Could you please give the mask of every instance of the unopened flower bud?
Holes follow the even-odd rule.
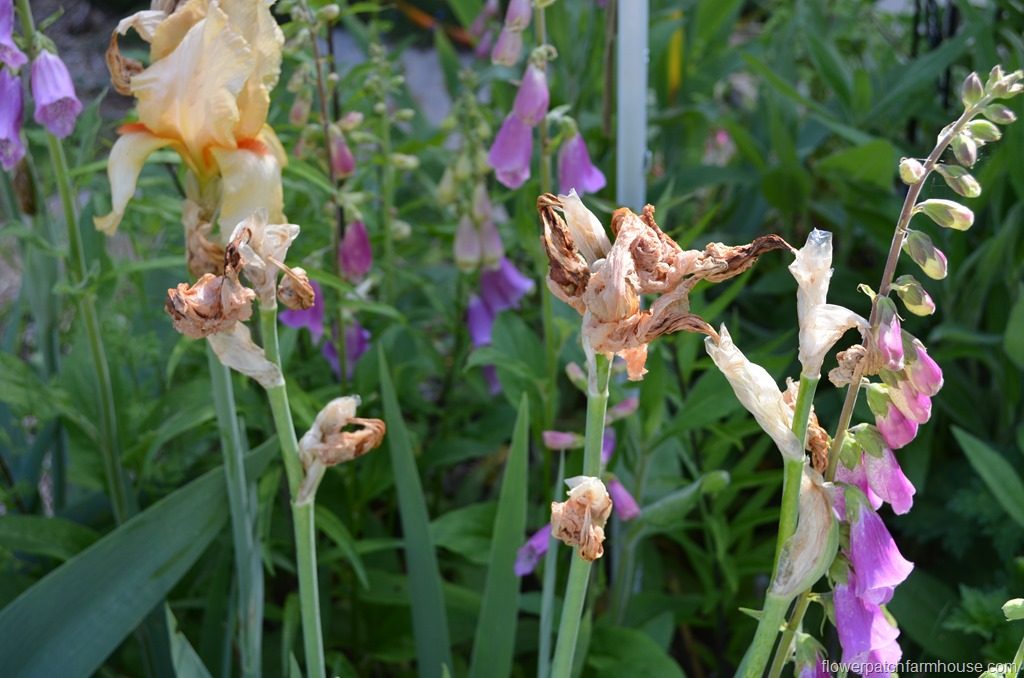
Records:
[[[911,383],[916,390],[930,396],[935,396],[943,386],[944,381],[941,367],[929,356],[925,347],[919,340],[913,338],[912,343],[913,350],[912,355],[913,359],[906,368],[907,375]]]
[[[936,166],[936,170],[943,178],[949,187],[960,195],[965,197],[972,198],[978,197],[981,193],[981,187],[977,180],[965,168],[955,165],[946,165],[940,164]]]
[[[899,277],[893,282],[892,287],[900,298],[907,310],[919,316],[925,316],[933,314],[936,309],[934,302],[928,293],[918,281],[912,275],[904,275]]]
[[[566,375],[572,384],[583,392],[587,392],[588,382],[587,377],[579,363],[571,362],[566,365]]]
[[[469,180],[473,173],[472,161],[464,154],[459,156],[455,163],[454,170],[455,179],[460,182]]]
[[[578,449],[582,448],[584,444],[584,440],[582,436],[576,433],[551,430],[542,431],[542,439],[546,447],[552,450],[565,450]]]
[[[338,250],[338,262],[339,270],[345,278],[351,282],[357,282],[363,279],[372,267],[373,259],[373,254],[368,232],[365,225],[362,221],[357,220],[348,224]]]
[[[410,238],[412,231],[411,223],[401,219],[394,219],[391,224],[391,231],[392,237],[396,240],[404,240]]]
[[[1008,601],[1002,606],[1002,610],[1006,619],[1009,621],[1024,619],[1024,598],[1016,598]]]
[[[471,219],[467,216],[463,216],[460,220],[456,230],[454,241],[454,256],[456,264],[461,271],[468,272],[476,270],[481,263],[482,255],[482,248],[479,231]]]
[[[935,247],[930,237],[921,231],[909,230],[903,245],[903,249],[914,262],[918,264],[926,275],[933,279],[938,280],[944,279],[947,274],[947,259],[943,252]]]
[[[597,477],[577,476],[566,480],[566,485],[570,487],[568,500],[564,502],[551,502],[551,513],[552,535],[569,545],[577,547],[579,556],[585,560],[592,561],[603,556],[604,527],[612,509],[612,501],[602,481]]]
[[[326,22],[332,22],[338,19],[341,13],[340,7],[336,4],[329,4],[319,8],[316,12],[316,17],[317,21]]]
[[[996,125],[989,121],[978,119],[967,123],[966,129],[977,142],[985,143],[998,141],[1002,137],[1002,132]]]
[[[487,219],[480,225],[481,263],[483,267],[492,269],[497,267],[505,256],[505,252],[499,231],[492,220]]]
[[[971,136],[965,133],[959,133],[952,139],[951,146],[955,156],[958,162],[967,167],[971,167],[976,163],[977,157],[977,144]]]
[[[912,158],[902,158],[899,167],[899,173],[902,181],[908,185],[912,185],[921,181],[925,175],[925,168],[920,162]]]
[[[961,89],[961,98],[965,107],[968,108],[974,105],[984,97],[985,93],[985,89],[977,73],[973,72],[964,80]]]
[[[479,224],[491,219],[492,207],[485,181],[478,181],[474,187],[472,202],[472,216]]]
[[[523,35],[521,31],[502,28],[491,52],[491,62],[496,65],[512,66],[516,64],[522,54],[523,44]]]
[[[408,108],[401,108],[393,113],[393,119],[400,122],[406,122],[412,120],[416,114],[414,109]]]
[[[921,202],[914,208],[914,212],[922,212],[932,219],[935,223],[943,227],[963,231],[967,230],[973,225],[974,217],[973,212],[965,206],[953,201],[942,199],[930,199]]]
[[[407,171],[416,170],[419,166],[419,158],[413,155],[397,153],[393,153],[390,157],[391,162],[397,169]]]
[[[1004,72],[1000,64],[997,64],[990,69],[990,72],[985,84],[985,89],[990,91],[1005,77]]]
[[[799,495],[799,514],[796,531],[785,543],[779,557],[777,572],[771,586],[771,594],[787,598],[791,598],[814,585],[826,571],[836,555],[839,541],[838,526],[833,513],[831,501],[820,474],[805,466],[802,477]]]
[[[606,423],[610,424],[629,416],[635,412],[639,406],[639,398],[633,396],[625,399],[613,406],[608,408],[606,416]]]
[[[331,168],[337,178],[344,178],[353,174],[356,167],[356,162],[355,158],[347,144],[344,134],[337,125],[331,125],[329,129],[330,135],[329,143]]]
[[[311,308],[315,302],[315,292],[304,269],[300,267],[291,268],[282,267],[285,274],[278,286],[277,296],[282,305],[291,310],[303,310]]]
[[[1015,113],[1010,109],[1004,105],[1000,104],[991,104],[982,110],[982,114],[989,120],[997,124],[1006,125],[1015,122],[1017,118]]]
[[[1018,70],[1008,74],[1002,75],[1000,70],[999,74],[995,74],[995,69],[993,69],[993,75],[990,75],[989,93],[996,98],[1008,98],[1014,96],[1020,92],[1019,81],[1024,77],[1024,73]]]
[[[373,113],[379,116],[383,116],[387,115],[388,111],[387,105],[383,102],[379,102],[373,105]]]
[[[343,132],[350,132],[360,126],[364,119],[363,113],[359,111],[350,111],[340,118],[337,124]]]
[[[302,126],[307,123],[311,110],[311,93],[304,92],[297,95],[289,112],[289,122],[296,126]]]
[[[903,369],[904,361],[901,327],[894,302],[887,296],[877,298],[878,316],[879,320],[874,336],[875,347],[884,367],[896,371]]]
[[[612,501],[615,512],[621,521],[629,521],[634,519],[640,515],[641,510],[636,500],[621,482],[617,478],[613,477],[608,480],[607,489]]]

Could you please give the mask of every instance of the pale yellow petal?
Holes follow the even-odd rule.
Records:
[[[172,53],[132,78],[132,89],[138,99],[139,118],[155,135],[180,139],[195,162],[201,165],[205,159],[204,152],[212,146],[234,148],[236,144],[233,130],[240,117],[236,99],[250,73],[251,51],[241,36],[230,28],[227,15],[214,3],[210,3],[206,17],[191,27],[181,42]]]
[[[135,191],[138,177],[147,158],[154,151],[170,144],[171,140],[160,138],[146,132],[130,132],[121,136],[112,147],[107,168],[111,189],[112,211],[107,215],[94,217],[94,223],[97,229],[109,235],[115,232],[122,218],[127,205]]]
[[[168,16],[166,12],[157,10],[144,10],[135,13],[120,21],[115,30],[120,35],[125,35],[129,29],[134,29],[139,36],[146,42],[152,42],[155,33],[159,26],[166,20]]]
[[[257,138],[257,139],[265,144],[272,152],[282,168],[287,166],[288,158],[286,150],[278,137],[272,128],[268,125],[264,125]]]
[[[286,221],[283,214],[283,194],[281,180],[281,167],[273,153],[267,146],[257,142],[235,149],[213,149],[212,153],[219,168],[222,179],[222,197],[220,217],[221,231],[227,233],[258,209],[266,209],[270,223],[281,223]]]
[[[269,94],[277,82],[280,74],[281,51],[285,38],[270,11],[270,4],[264,0],[221,0],[220,6],[228,16],[231,27],[243,37],[252,51],[249,76],[238,98],[240,119],[236,127],[236,137],[241,139],[256,137],[265,123],[270,101]]]
[[[161,23],[154,32],[150,53],[151,61],[154,62],[167,56],[179,45],[191,28],[206,16],[208,8],[208,0],[189,0],[168,16],[167,20]]]

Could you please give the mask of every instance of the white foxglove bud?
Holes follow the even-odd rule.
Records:
[[[895,279],[892,286],[908,311],[919,316],[925,316],[933,314],[936,309],[934,302],[928,293],[918,281],[912,275],[903,275]]]
[[[560,195],[559,198],[566,223],[576,247],[586,260],[588,264],[593,264],[596,260],[604,258],[611,249],[611,245],[603,226],[596,216],[582,202],[575,190],[571,190],[568,195]]]
[[[929,277],[936,280],[944,279],[947,274],[947,259],[943,252],[935,247],[930,237],[921,231],[908,230],[907,236],[903,243],[903,249],[914,262],[918,264]]]
[[[968,230],[973,224],[974,216],[971,210],[957,202],[943,199],[928,199],[915,206],[914,211],[924,213],[940,226],[962,231]]]
[[[961,98],[963,103],[966,108],[973,106],[981,100],[985,93],[985,89],[977,73],[972,72],[965,80],[962,85],[961,92]]]
[[[965,126],[966,130],[970,133],[971,137],[977,141],[985,143],[998,141],[1001,137],[1002,133],[996,125],[986,120],[977,119],[970,122]]]
[[[972,198],[978,197],[981,193],[981,187],[977,180],[965,168],[954,165],[946,165],[938,164],[935,169],[943,178],[949,187],[961,196]]]
[[[1011,124],[1016,121],[1016,114],[1010,109],[1004,105],[1000,104],[991,104],[982,110],[982,114],[989,120],[995,123],[1003,125]]]
[[[971,136],[965,133],[959,133],[952,139],[951,146],[955,156],[958,162],[967,167],[971,167],[976,163],[977,157],[977,144]]]
[[[450,165],[445,171],[437,187],[437,196],[439,204],[445,206],[453,204],[457,199],[457,192],[453,170]]]
[[[1009,621],[1024,619],[1024,598],[1016,598],[1008,601],[1002,606],[1002,610],[1006,619]]]
[[[899,173],[902,181],[908,185],[912,185],[921,181],[925,175],[925,168],[920,162],[912,158],[902,158],[899,167]]]

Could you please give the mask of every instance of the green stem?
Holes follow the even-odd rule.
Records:
[[[287,387],[283,384],[266,389],[270,403],[284,463],[292,505],[292,514],[296,545],[296,564],[299,581],[299,592],[307,675],[322,678],[326,675],[317,583],[317,564],[314,519],[314,493],[305,502],[297,503],[304,473],[299,455],[297,439],[288,401]],[[281,367],[277,328],[277,311],[275,307],[260,310],[260,324],[265,354],[269,360]]]
[[[556,538],[549,536],[548,550],[545,556],[542,590],[540,624],[538,651],[538,678],[548,678],[551,670],[551,632],[554,615],[554,593],[557,574],[558,551]],[[555,495],[556,497],[563,487],[564,477],[565,453],[559,453],[559,459]]]
[[[1016,652],[1012,663],[1010,669],[1007,673],[1006,678],[1016,678],[1020,674],[1021,668],[1024,664],[1024,640],[1023,638]]]
[[[243,459],[245,450],[239,425],[231,378],[230,369],[221,364],[208,344],[207,351],[214,405],[217,417],[231,518],[235,566],[238,585],[238,630],[242,676],[257,677],[261,675],[261,657],[264,584],[261,557],[255,535],[255,512],[250,505],[250,485],[246,477]]]
[[[761,678],[765,667],[771,655],[779,629],[785,617],[791,598],[768,593],[766,597],[765,604],[754,638],[745,655],[735,675],[745,678]]]
[[[789,657],[790,649],[796,633],[809,606],[811,598],[811,591],[805,591],[798,598],[789,621],[784,629],[780,643],[769,672],[769,678],[779,678],[784,667]]]
[[[138,510],[134,498],[127,490],[125,474],[121,462],[121,450],[112,380],[101,332],[94,294],[90,291],[79,291],[79,312],[82,317],[95,373],[100,413],[100,444],[105,474],[115,520],[120,525]],[[46,134],[48,147],[63,210],[69,245],[69,254],[66,260],[68,276],[73,287],[80,287],[86,276],[86,262],[65,153],[61,141],[51,134]],[[19,0],[19,6],[27,4],[27,0]],[[27,13],[26,8],[21,10],[24,17]]]
[[[555,678],[569,678],[573,665],[573,661],[592,563],[574,554],[571,562],[551,674]],[[587,413],[582,475],[598,477],[600,470],[600,458],[602,446],[608,397],[608,384],[610,375],[611,361],[606,355],[596,354],[590,366]]]
[[[395,277],[394,254],[394,239],[392,218],[395,184],[395,170],[391,157],[392,152],[391,135],[391,118],[386,112],[379,116],[379,135],[382,159],[381,178],[381,223],[384,236],[384,257],[386,270],[383,283],[383,301],[388,304],[393,303],[394,295],[393,281]],[[386,84],[382,82],[381,103],[386,107],[387,101]],[[381,59],[387,59],[382,54]]]

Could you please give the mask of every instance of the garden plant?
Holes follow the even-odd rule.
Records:
[[[323,0],[159,0],[115,3],[0,0],[0,674],[7,676],[762,676],[1021,675],[1024,665],[1024,254],[1023,7],[1015,0],[606,0],[442,0],[331,3]]]

